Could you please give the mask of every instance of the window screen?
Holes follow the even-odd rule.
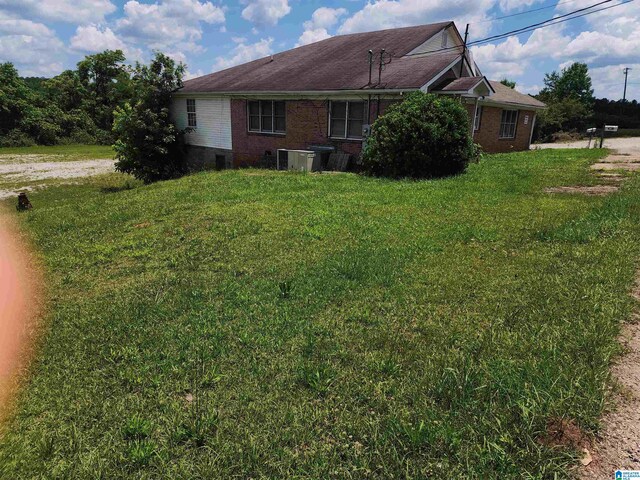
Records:
[[[364,102],[343,101],[331,101],[330,122],[330,136],[334,138],[343,138],[362,139],[362,129],[365,117],[365,106]]]
[[[502,112],[500,128],[499,137],[502,138],[514,138],[516,133],[517,120],[518,116],[518,110],[503,110]]]
[[[195,99],[187,99],[186,101],[187,107],[187,111],[188,127],[197,127],[196,108],[196,104]]]
[[[247,103],[248,115],[248,130],[253,132],[270,133],[286,133],[286,105],[284,101],[270,101],[250,101]]]

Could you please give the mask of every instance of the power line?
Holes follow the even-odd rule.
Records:
[[[561,16],[556,17],[512,31],[488,37],[468,43],[467,47],[479,45],[516,35],[563,23],[571,20],[590,15],[621,6],[625,4],[631,3],[636,0],[627,0],[620,3],[595,10],[587,11],[597,6],[614,1],[612,0],[605,0],[590,6],[580,9]],[[421,55],[447,52],[456,50],[460,52],[462,48],[461,44],[451,47],[443,48],[427,52],[419,52],[403,55],[403,57],[417,56]],[[579,15],[574,15],[577,13],[582,13]]]
[[[577,15],[557,21],[555,21],[558,17],[550,20],[551,23],[539,26],[535,26],[525,27],[525,29],[518,32],[517,34],[525,33],[539,29],[555,25],[586,16],[621,6],[625,4],[631,3],[636,0],[627,0],[620,3]],[[470,44],[471,46],[485,43],[496,39],[492,37],[472,42]],[[511,31],[501,35],[498,39],[500,39],[514,35]],[[575,11],[574,14],[579,11]]]
[[[488,41],[504,36],[509,36],[517,34],[526,30],[530,28],[541,26],[556,20],[572,16],[577,13],[583,12],[604,4],[612,2],[614,0],[604,0],[602,1],[587,7],[582,8],[566,14],[559,16],[537,23],[518,29],[508,32],[483,39],[482,41]],[[471,42],[472,44],[477,42]]]
[[[474,22],[471,24],[479,24],[498,21],[503,19],[515,17],[552,8],[554,8],[560,5],[570,3],[577,1],[578,0],[566,0],[562,1],[555,3],[555,4],[537,8],[524,11],[516,13],[498,17],[491,18],[483,21]]]

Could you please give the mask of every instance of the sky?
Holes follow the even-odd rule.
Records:
[[[149,60],[156,49],[186,64],[188,79],[335,35],[453,20],[461,32],[470,24],[469,40],[474,41],[520,28],[596,4],[603,0],[227,0],[0,0],[0,62],[13,62],[23,76],[53,76],[72,67],[86,55],[109,49],[123,49],[129,62]],[[623,68],[630,67],[627,98],[640,100],[640,0],[636,0],[598,13],[538,30],[472,47],[473,55],[483,73],[491,79],[509,78],[516,81],[518,91],[535,94],[542,88],[544,73],[561,69],[577,61],[588,63],[597,97],[622,99],[624,81]],[[620,4],[625,0],[610,0],[597,8]]]

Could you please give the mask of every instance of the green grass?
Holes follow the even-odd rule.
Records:
[[[81,145],[73,144],[71,145],[41,146],[21,147],[4,147],[0,148],[0,156],[5,155],[59,155],[63,157],[57,161],[87,159],[109,159],[114,158],[114,152],[111,146],[105,145]],[[50,161],[50,159],[43,159],[43,161]],[[33,159],[28,160],[33,162]]]
[[[628,294],[640,248],[640,182],[633,176],[620,193],[605,198],[543,193],[546,186],[594,183],[587,167],[603,153],[591,150],[566,150],[490,156],[460,177],[429,181],[393,181],[348,175],[311,175],[256,171],[204,173],[154,185],[120,189],[123,177],[103,177],[79,186],[53,187],[32,195],[36,209],[18,218],[42,254],[49,275],[49,313],[42,347],[9,432],[0,443],[0,478],[382,478],[476,478],[480,479],[565,478],[576,456],[569,448],[552,448],[539,442],[549,418],[570,418],[588,432],[595,432],[605,404],[610,362],[620,349],[615,338],[633,306]]]

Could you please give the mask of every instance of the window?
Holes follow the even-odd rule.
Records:
[[[474,119],[474,131],[478,131],[480,128],[481,124],[481,120],[483,108],[482,106],[477,106]]]
[[[248,130],[252,132],[271,133],[286,133],[286,106],[284,101],[270,101],[248,101]]]
[[[330,137],[339,138],[362,139],[362,129],[365,117],[365,106],[364,102],[343,101],[332,101],[330,108]]]
[[[442,48],[446,48],[448,43],[448,34],[446,29],[443,31],[441,45]]]
[[[518,116],[518,110],[503,110],[502,112],[500,128],[499,137],[502,138],[514,138],[516,133],[516,129]]]
[[[187,111],[188,127],[193,127],[193,128],[197,127],[196,108],[196,103],[195,99],[187,99],[186,102],[187,107]]]

